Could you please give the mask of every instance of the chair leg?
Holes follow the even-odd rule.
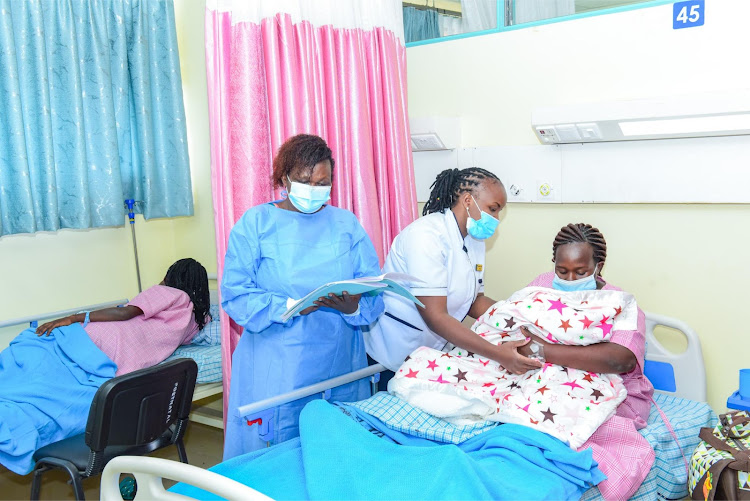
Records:
[[[71,472],[71,482],[75,495],[77,501],[85,501],[85,496],[83,487],[82,483],[82,479],[78,472]]]
[[[183,463],[188,464],[188,460],[182,438],[180,438],[175,444],[177,448],[180,461]]]
[[[30,501],[38,501],[40,498],[40,491],[43,473],[49,470],[48,468],[43,466],[36,466],[33,472],[33,477],[32,481],[31,490]]]
[[[76,501],[85,501],[85,497],[81,475],[76,467],[71,463],[67,461],[61,461],[55,465],[58,467],[65,470],[69,474],[70,478],[69,482],[74,490]]]

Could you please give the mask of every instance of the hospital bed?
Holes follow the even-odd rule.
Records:
[[[682,453],[689,455],[698,443],[698,435],[701,427],[715,425],[716,415],[706,403],[706,387],[705,370],[700,342],[696,333],[684,322],[661,315],[646,313],[647,347],[645,372],[656,388],[655,402],[668,417],[679,441],[678,446],[653,405],[647,427],[640,431],[655,450],[656,458],[651,471],[632,499],[640,500],[665,499],[680,499],[687,496],[687,473]],[[154,459],[153,465],[136,465],[123,458],[109,463],[102,478],[102,501],[121,500],[113,486],[121,473],[135,473],[138,482],[155,484],[166,478],[215,492],[227,478],[207,471],[212,477],[201,474],[200,482],[192,483],[193,468],[176,462]],[[266,411],[280,404],[318,393],[325,399],[326,390],[358,379],[369,378],[374,385],[378,372],[385,369],[379,364],[367,368],[282,395],[240,407],[231,411],[250,421],[262,417]],[[687,349],[681,353],[670,352],[654,335],[654,330],[661,326],[682,333],[687,340]],[[225,496],[229,499],[249,499],[259,493],[249,489],[241,494]],[[602,499],[598,488],[593,487],[584,494],[583,500]],[[169,499],[151,490],[148,496],[153,499]],[[274,431],[267,428],[260,431],[270,437]]]
[[[210,289],[212,321],[196,335],[196,339],[202,338],[202,343],[181,346],[164,362],[178,358],[191,358],[197,362],[199,370],[197,382],[193,396],[193,408],[190,415],[191,421],[218,428],[223,428],[223,415],[221,402],[214,402],[223,392],[218,293],[215,288]],[[127,303],[127,299],[117,300],[80,307],[32,315],[0,322],[0,329],[8,327],[36,327],[41,321],[59,318],[82,311],[91,311],[111,307],[121,306]],[[210,281],[216,281],[216,274],[207,274]]]

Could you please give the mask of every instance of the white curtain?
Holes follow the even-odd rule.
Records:
[[[443,37],[464,33],[463,29],[462,20],[461,18],[447,15],[439,14],[438,16],[438,20],[440,36]]]
[[[490,29],[495,28],[497,23],[497,14],[498,2],[495,0],[461,0],[462,10],[462,19],[465,33]]]
[[[439,27],[441,37],[492,29],[497,26],[497,12],[498,4],[496,0],[461,0],[462,17],[460,18],[439,14]]]
[[[516,25],[546,19],[570,15],[575,14],[575,0],[515,0],[514,4],[512,25]]]

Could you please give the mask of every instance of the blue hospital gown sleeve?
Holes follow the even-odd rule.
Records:
[[[273,323],[282,323],[281,316],[286,310],[287,297],[277,293],[270,292],[259,287],[256,280],[260,257],[260,243],[257,238],[257,233],[247,229],[242,218],[231,231],[225,259],[223,276],[221,284],[222,302],[222,307],[233,320],[248,331],[258,333],[269,327]]]
[[[377,254],[369,237],[361,225],[357,222],[353,231],[354,240],[351,255],[353,260],[354,278],[368,277],[380,275],[381,271],[379,265]],[[368,325],[375,321],[384,311],[384,303],[381,293],[374,296],[368,295],[363,295],[360,300],[359,307],[359,314],[355,315],[341,315],[349,325],[356,326]]]

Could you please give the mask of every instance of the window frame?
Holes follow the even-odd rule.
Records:
[[[404,43],[407,48],[474,37],[539,26],[549,24],[597,16],[624,12],[675,3],[676,0],[651,0],[640,3],[590,11],[583,13],[557,17],[509,26],[504,26],[506,10],[505,5],[505,0],[496,0],[497,4],[497,27],[492,29],[484,30],[413,42]]]

